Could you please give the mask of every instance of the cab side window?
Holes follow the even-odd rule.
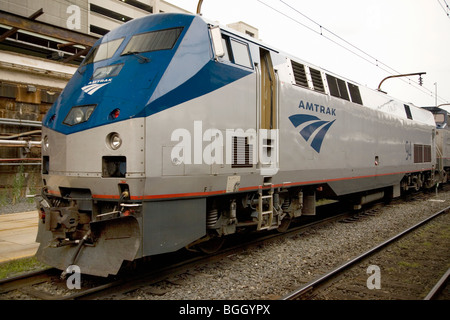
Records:
[[[222,35],[222,43],[225,53],[223,57],[221,57],[222,60],[229,61],[233,63],[244,67],[251,68],[253,67],[250,55],[248,44],[246,43],[230,37],[226,35]]]

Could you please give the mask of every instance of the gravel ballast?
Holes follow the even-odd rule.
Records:
[[[129,299],[204,300],[279,299],[294,289],[315,279],[336,267],[424,219],[433,213],[448,206],[450,202],[450,191],[442,191],[437,195],[429,194],[425,197],[420,195],[408,202],[396,202],[376,210],[376,214],[353,223],[345,223],[335,222],[314,227],[299,235],[277,241],[228,256],[220,261],[194,268],[176,277],[152,286],[139,289],[129,294]],[[445,245],[449,247],[449,239],[444,239]]]
[[[231,254],[220,260],[202,264],[156,284],[142,287],[126,294],[128,299],[137,300],[262,300],[279,299],[295,289],[313,280],[386,240],[430,216],[437,211],[450,206],[450,191],[441,191],[437,194],[419,194],[406,201],[396,201],[376,209],[368,209],[371,214],[352,223],[333,222],[312,227],[296,235],[255,246],[250,246],[240,252]],[[450,228],[446,225],[449,235],[442,238],[442,247],[450,248]],[[387,270],[381,270],[382,276]]]

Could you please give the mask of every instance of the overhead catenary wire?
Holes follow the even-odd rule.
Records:
[[[400,72],[390,67],[386,64],[382,62],[368,53],[344,39],[329,29],[320,24],[304,14],[284,1],[280,0],[280,2],[296,12],[310,21],[320,27],[321,32],[320,33],[323,37],[323,32],[324,30],[329,33],[333,36],[351,47],[355,49],[363,55],[369,58],[364,60],[371,62],[367,59],[374,61],[378,65],[382,65],[389,69],[393,72],[396,73],[400,73]],[[328,39],[336,44],[341,46],[340,44],[333,40],[328,37],[324,36]]]
[[[397,70],[389,66],[378,59],[374,57],[360,48],[354,45],[322,25],[282,0],[279,1],[292,10],[304,17],[316,25],[320,27],[320,34],[330,41],[359,57],[378,67],[384,71],[392,75],[399,75],[402,73]],[[433,91],[427,88],[422,85],[418,85],[414,82],[411,83],[411,79],[407,78],[409,80],[403,79],[399,79],[408,84],[413,85],[416,89],[421,91],[426,94],[433,96]],[[329,33],[334,37],[338,39],[348,45],[352,48],[356,49],[359,53],[353,51],[334,40],[327,36],[324,36],[323,32],[324,30]],[[443,97],[437,96],[438,99],[444,102],[448,102]],[[381,67],[380,65],[385,66]],[[317,31],[314,32],[318,33]]]
[[[360,48],[346,40],[321,24],[282,0],[279,1],[284,5],[312,23],[315,27],[310,26],[278,9],[277,9],[261,0],[258,0],[258,2],[305,28],[319,35],[363,60],[377,67],[390,75],[399,75],[401,73]],[[405,79],[398,79],[412,86],[416,89],[427,95],[432,96],[436,95],[433,91],[423,86],[420,86],[408,78]],[[444,102],[448,102],[444,97],[437,96],[440,101]]]
[[[340,44],[336,41],[325,35],[323,31],[328,31],[328,29],[306,16],[302,14],[304,16],[309,20],[317,25],[320,29],[320,31],[318,31],[310,27],[296,19],[290,16],[271,6],[260,0],[257,1],[266,6],[289,19],[302,26],[317,34],[322,36],[328,40],[345,49],[356,55],[362,59],[372,64],[373,64],[373,61],[361,54],[356,53],[348,48],[347,48]],[[386,70],[378,64],[378,60],[374,58],[371,58],[376,61],[376,65],[384,71],[392,74],[393,73],[387,70]],[[362,50],[359,50],[366,55]],[[301,14],[301,13],[297,11],[297,12]],[[370,54],[369,57],[371,57]]]
[[[361,56],[361,54],[368,58],[363,60],[371,60],[370,63],[378,67],[384,71],[392,75],[399,75],[403,73],[389,66],[365,51],[349,42],[330,30],[321,25],[305,15],[282,0],[279,1],[282,3],[303,16],[320,27],[322,34],[324,30],[351,47],[357,50],[360,54],[358,54],[349,49],[333,40],[328,37],[325,37],[329,40],[356,55]],[[404,79],[399,79],[403,82],[413,86],[418,90],[428,95],[432,96],[435,94],[431,89],[427,88],[422,85],[418,85],[415,81],[413,81],[409,78]],[[443,102],[448,102],[445,98],[438,96],[436,97]],[[385,66],[380,68],[380,65]]]
[[[437,0],[439,4],[444,11],[448,18],[450,18],[450,8],[446,0],[442,0],[445,3],[445,7],[442,3],[441,0],[438,0]]]

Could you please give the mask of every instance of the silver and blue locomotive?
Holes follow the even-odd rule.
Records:
[[[124,24],[98,40],[43,120],[42,176],[44,187],[37,203],[40,215],[37,241],[41,243],[37,255],[40,260],[63,270],[73,264],[79,265],[82,273],[104,276],[117,273],[123,262],[197,246],[206,251],[214,250],[225,236],[244,230],[286,229],[292,218],[315,214],[317,198],[347,198],[357,206],[376,199],[399,196],[402,190],[433,186],[441,174],[436,166],[435,121],[430,112],[369,89],[286,54],[257,40],[211,22],[200,16],[183,14],[153,14]]]

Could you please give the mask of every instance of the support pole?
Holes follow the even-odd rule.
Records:
[[[197,14],[200,15],[201,15],[201,8],[203,1],[204,0],[199,0],[197,8]]]
[[[419,73],[414,73],[404,74],[389,76],[383,79],[380,83],[377,90],[381,92],[385,92],[381,90],[381,86],[384,81],[388,79],[402,77],[404,77],[416,75],[422,76],[420,75],[426,74],[426,72],[417,72]],[[421,81],[419,81],[420,86],[421,85]]]

